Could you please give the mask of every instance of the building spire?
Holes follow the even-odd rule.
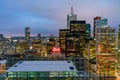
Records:
[[[71,6],[71,14],[73,15],[74,14],[73,11],[73,6]]]

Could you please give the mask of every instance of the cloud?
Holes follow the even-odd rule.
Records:
[[[120,0],[1,0],[0,3],[0,33],[6,33],[10,34],[15,33],[13,34],[22,33],[20,34],[24,33],[24,29],[26,26],[30,26],[32,30],[32,33],[46,33],[48,34],[53,32],[53,34],[58,34],[59,27],[60,28],[66,28],[67,20],[66,22],[67,14],[71,13],[70,12],[70,8],[72,5],[74,9],[74,13],[77,14],[78,18],[78,19],[87,21],[87,23],[91,23],[92,26],[93,22],[93,18],[96,16],[100,16],[103,14],[104,17],[108,18],[109,24],[111,26],[117,27],[117,26],[119,23],[120,19],[119,15],[120,13],[119,9],[120,5],[119,6]]]

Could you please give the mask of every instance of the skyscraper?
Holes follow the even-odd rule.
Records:
[[[93,35],[94,39],[95,38],[95,34],[96,26],[96,21],[102,19],[100,18],[102,17],[98,16],[94,18],[94,24]]]
[[[101,19],[97,19],[95,25],[96,23],[96,27],[107,27],[108,25],[107,26],[108,22],[107,18],[103,18],[103,16]]]
[[[97,74],[101,76],[107,76],[111,77],[115,76],[115,62],[116,58],[115,57],[116,53],[115,46],[116,48],[115,41],[115,28],[107,27],[100,27],[96,28],[96,53],[97,63],[96,61],[97,69]],[[113,78],[112,80],[114,80]]]
[[[66,41],[67,39],[66,46],[66,50],[68,51],[67,56],[69,55],[70,57],[70,55],[75,56],[82,56],[83,54],[83,53],[85,46],[86,32],[86,21],[70,21],[70,33],[67,33],[66,36]]]
[[[0,53],[2,53],[3,47],[3,34],[0,34]]]
[[[39,39],[34,39],[36,40],[32,40],[32,49],[35,50],[35,55],[40,56],[38,57],[43,57],[43,55],[41,53],[42,49],[41,51],[42,47],[41,40]]]
[[[27,42],[30,42],[30,29],[31,28],[27,27],[25,29],[25,38]]]
[[[94,27],[93,36],[95,39],[96,35],[95,33],[96,29],[96,28],[103,27],[107,27],[108,26],[108,22],[107,18],[103,18],[103,17],[98,16],[94,18]]]
[[[73,62],[75,62],[76,68],[79,70],[85,70],[86,68],[86,67],[85,65],[86,61],[83,55],[84,53],[85,48],[86,36],[86,21],[80,21],[76,20],[74,21],[70,21],[70,33],[67,33],[66,36],[66,56],[69,57],[73,57]]]
[[[37,40],[40,40],[41,38],[41,34],[39,32],[38,35],[36,37]]]
[[[68,29],[60,29],[59,32],[59,47],[61,48],[61,52],[64,54],[66,50],[66,34],[70,32],[70,30]]]
[[[91,25],[90,24],[86,24],[86,38],[90,38],[91,36]]]
[[[86,68],[85,64],[86,60],[83,55],[84,53],[84,51],[86,47],[85,48],[86,40],[86,39],[90,37],[90,33],[91,29],[90,28],[90,24],[86,24],[86,21],[82,20],[83,21],[73,20],[71,21],[70,22],[70,29],[63,29],[59,30],[59,36],[60,40],[59,38],[60,43],[60,47],[62,47],[61,49],[65,54],[66,57],[72,57],[72,60],[76,66],[77,69],[80,70],[85,70]]]
[[[119,24],[119,29],[117,33],[117,42],[118,40],[117,45],[118,49],[117,58],[117,72],[119,75],[120,77],[120,26]]]
[[[30,46],[30,29],[31,28],[27,27],[25,29],[25,40],[27,44],[29,50]]]
[[[78,15],[74,14],[73,9],[73,7],[71,7],[71,14],[67,15],[67,29],[70,29],[70,21],[75,20],[77,20],[77,16]]]

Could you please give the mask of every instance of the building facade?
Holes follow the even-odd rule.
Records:
[[[62,54],[64,54],[66,50],[66,37],[67,33],[70,33],[70,30],[68,29],[60,29],[59,32],[59,46],[61,49]]]
[[[77,20],[77,16],[78,15],[74,14],[73,9],[73,7],[71,7],[71,14],[67,15],[67,29],[70,29],[70,21],[75,20]]]
[[[5,73],[6,69],[6,60],[0,60],[0,75]]]
[[[118,48],[117,57],[117,72],[120,77],[120,26],[119,24],[119,29],[117,33],[117,50]]]
[[[96,35],[95,33],[96,31],[95,32],[96,28],[103,27],[107,27],[108,25],[108,19],[107,18],[103,18],[103,17],[98,16],[94,18],[94,23],[93,36],[95,39]]]
[[[67,53],[66,51],[66,56],[76,56],[79,57],[77,56],[83,57],[83,52],[85,48],[86,33],[86,22],[84,21],[71,21],[70,24],[70,33],[67,33],[66,36],[66,49]]]
[[[27,27],[25,29],[25,39],[27,43],[28,41],[28,45],[30,48],[30,29],[31,28]]]
[[[86,24],[86,21],[82,20],[84,21],[73,20],[75,21],[70,21],[70,29],[63,29],[59,30],[59,39],[60,37],[59,41],[60,41],[61,52],[65,54],[65,57],[71,58],[70,61],[71,59],[76,66],[77,70],[86,70],[86,65],[85,67],[86,63],[86,60],[84,54],[85,54],[86,46],[86,42],[90,42],[87,40],[89,40],[91,32],[91,29],[90,24]]]
[[[115,41],[115,36],[116,38],[115,32],[115,28],[107,27],[99,27],[101,28],[96,28],[96,60],[97,70],[97,74],[101,76],[105,76],[114,77],[115,75],[115,66],[116,62],[115,64],[116,57],[116,53],[115,46],[116,48]],[[114,80],[113,78],[112,80]]]
[[[90,24],[86,24],[86,37],[87,39],[91,38],[91,25]]]
[[[97,28],[98,27],[107,27],[108,26],[108,22],[107,18],[103,18],[103,16],[101,19],[97,19],[95,24]]]
[[[70,24],[70,33],[67,33],[66,36],[66,54],[64,54],[68,57],[73,57],[73,62],[75,63],[77,70],[81,71],[82,70],[86,70],[86,65],[85,67],[86,63],[86,59],[84,55],[85,54],[86,44],[87,37],[90,36],[88,34],[89,33],[90,29],[90,26],[86,24],[86,21],[71,21]],[[88,33],[87,34],[87,31],[88,29]]]
[[[99,21],[101,18],[102,17],[98,16],[94,18],[94,23],[93,34],[94,39],[95,37],[96,23],[98,19]]]
[[[13,66],[9,68],[6,72],[7,76],[6,74],[8,80],[16,79],[23,80],[37,80],[35,79],[40,80],[72,80],[70,79],[74,80],[78,80],[79,79],[76,68],[75,67],[72,62],[73,61],[20,61]]]
[[[35,54],[40,57],[41,57],[45,56],[41,54],[42,48],[41,40],[32,40],[32,49],[35,50]]]
[[[3,40],[3,34],[0,34],[0,54],[2,54],[3,50],[4,41]]]

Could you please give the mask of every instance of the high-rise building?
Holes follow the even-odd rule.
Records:
[[[86,43],[87,46],[86,47],[87,51],[86,49],[86,56],[87,58],[86,57],[87,61],[87,71],[93,74],[97,73],[96,72],[96,59],[95,46],[95,39],[94,38],[90,38],[88,43]]]
[[[115,59],[116,54],[116,50],[115,47],[116,47],[115,42],[115,36],[116,38],[115,33],[116,35],[115,30],[115,28],[107,27],[100,27],[96,28],[96,55],[97,61],[96,59],[97,70],[97,74],[101,76],[100,77],[104,76],[115,77],[115,63],[116,57]],[[114,80],[113,78],[112,80]]]
[[[108,22],[107,18],[103,18],[103,17],[98,16],[94,18],[94,23],[93,36],[95,39],[96,35],[95,33],[96,31],[95,32],[96,28],[101,27],[107,27],[108,26]]]
[[[69,55],[74,56],[82,56],[83,54],[83,53],[85,46],[86,32],[86,22],[84,21],[71,21],[70,24],[70,33],[67,33],[66,36],[66,49],[67,53],[66,56],[71,56]]]
[[[119,29],[117,33],[117,47],[118,51],[117,56],[117,72],[119,75],[120,77],[120,26],[119,24]]]
[[[30,29],[31,28],[27,27],[25,29],[25,37],[26,41],[30,42]]]
[[[30,29],[31,28],[27,27],[25,29],[25,39],[28,44],[29,48],[30,46]]]
[[[41,53],[41,47],[42,49],[41,40],[32,40],[32,49],[35,50],[35,54],[38,56],[43,56]]]
[[[70,21],[75,20],[77,20],[77,16],[78,15],[74,14],[73,9],[73,7],[71,7],[71,14],[67,15],[67,29],[70,29]]]
[[[41,34],[39,32],[38,35],[36,37],[37,40],[40,40],[41,38]]]
[[[62,54],[64,54],[66,50],[66,34],[70,32],[70,30],[68,29],[60,29],[59,32],[59,46],[61,49]]]
[[[49,38],[47,42],[47,50],[48,54],[51,54],[52,49],[56,44],[57,42],[54,35],[52,34]]]
[[[91,36],[91,25],[90,24],[86,24],[86,38],[90,38]]]
[[[108,25],[107,26],[108,22],[107,18],[103,18],[103,16],[101,19],[97,19],[95,24],[97,28],[98,27],[107,27]]]
[[[41,57],[45,56],[41,54],[42,49],[41,51],[42,47],[41,38],[41,36],[42,35],[38,34],[35,39],[32,40],[32,49],[35,50],[35,54],[40,57]]]
[[[93,35],[94,39],[95,37],[96,23],[98,19],[99,21],[101,18],[102,17],[98,16],[94,18],[94,24]]]
[[[2,53],[3,47],[3,34],[0,34],[0,53]]]
[[[67,50],[66,52],[67,44],[66,46],[67,41],[66,38],[68,33],[70,33],[70,29],[60,29],[59,32],[59,45],[61,52],[61,58],[64,58],[64,56],[68,57],[66,56]]]
[[[86,65],[85,67],[86,63],[86,60],[83,55],[84,54],[85,46],[86,42],[85,44],[86,40],[86,34],[87,36],[86,31],[87,33],[86,28],[87,30],[86,25],[86,21],[80,21],[76,20],[78,21],[70,21],[70,33],[67,33],[66,36],[66,52],[65,56],[68,57],[73,57],[73,61],[75,64],[77,69],[81,71],[82,70],[86,70]]]
[[[86,45],[85,47],[86,41],[86,40],[90,38],[91,29],[90,28],[90,24],[86,24],[86,21],[83,21],[74,20],[70,21],[70,29],[63,29],[59,30],[59,39],[60,37],[59,42],[60,40],[61,53],[62,51],[64,52],[66,57],[69,58],[67,57],[72,57],[72,60],[76,66],[77,69],[80,70],[85,70],[86,68],[85,66],[86,62],[85,64],[86,60],[85,57],[83,55],[85,51]]]

